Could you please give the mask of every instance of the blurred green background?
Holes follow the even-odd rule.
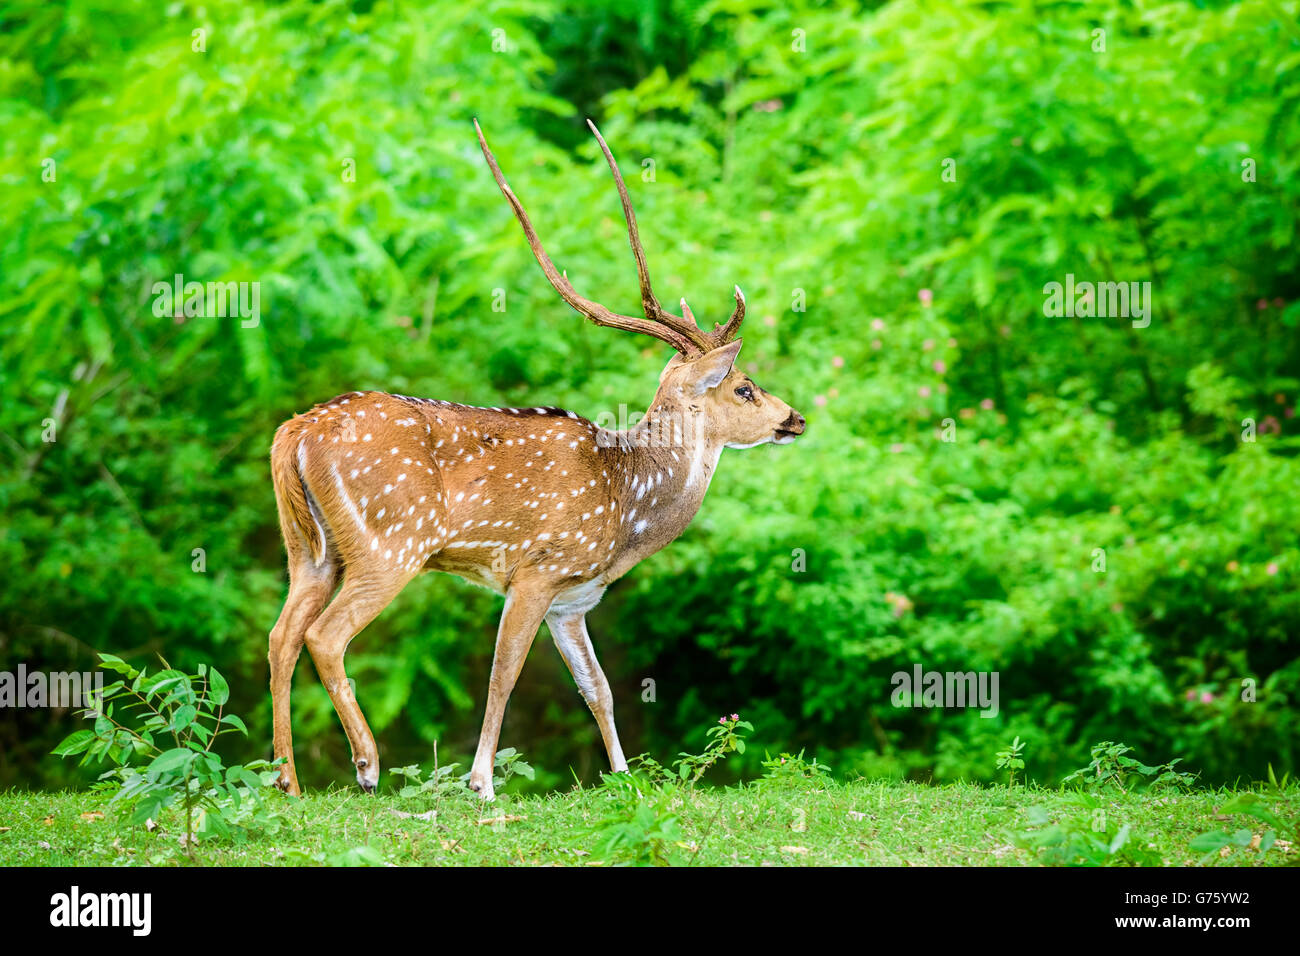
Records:
[[[1209,782],[1295,771],[1300,692],[1300,461],[1300,242],[1300,3],[1279,2],[689,2],[118,2],[74,0],[0,6],[0,668],[88,669],[97,650],[222,668],[253,734],[231,757],[269,752],[266,640],[287,586],[266,454],[280,421],[344,390],[373,388],[477,404],[559,404],[590,416],[646,407],[668,348],[581,321],[547,285],[479,154],[470,119],[477,117],[552,255],[584,294],[634,314],[637,286],[612,182],[582,120],[596,118],[627,176],[660,299],[688,296],[702,323],[726,319],[735,282],[750,300],[742,365],[808,417],[809,433],[793,446],[727,453],[700,515],[682,539],[629,574],[589,617],[627,750],[665,757],[702,744],[701,726],[733,710],[757,725],[753,748],[728,767],[751,771],[764,752],[808,748],[843,775],[992,779],[993,753],[1017,734],[1029,741],[1028,775],[1048,783],[1085,762],[1090,742],[1123,739],[1150,760],[1181,756]],[[417,580],[353,645],[348,665],[388,766],[473,753],[501,598],[439,574]],[[546,787],[592,779],[606,764],[597,729],[544,631],[510,705],[501,745],[521,748]],[[89,778],[45,754],[78,723],[67,711],[0,712],[0,786],[56,786]],[[304,654],[294,695],[297,759],[305,787],[352,780],[346,740]],[[1002,713],[892,707],[890,674],[924,669],[999,671]],[[260,282],[262,319],[155,316],[151,286],[180,273],[190,280]],[[1152,283],[1152,321],[1045,316],[1043,286],[1066,279]]]

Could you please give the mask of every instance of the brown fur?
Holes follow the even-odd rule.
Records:
[[[738,341],[694,360],[669,362],[647,417],[626,432],[610,432],[575,414],[554,408],[479,408],[376,392],[349,393],[295,417],[278,429],[271,453],[272,475],[289,559],[290,595],[270,640],[277,756],[287,757],[281,785],[295,793],[287,686],[300,648],[308,646],[348,734],[360,783],[372,790],[378,775],[378,752],[343,671],[342,654],[353,637],[420,571],[447,571],[506,595],[489,698],[472,784],[490,798],[492,765],[503,708],[538,626],[544,618],[600,724],[613,767],[623,767],[607,683],[594,657],[582,618],[610,583],[676,538],[694,517],[724,446],[790,439],[803,430],[802,418],[733,367]],[[340,579],[340,594],[326,604]]]

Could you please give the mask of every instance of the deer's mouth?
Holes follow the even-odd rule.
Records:
[[[792,442],[805,431],[806,425],[805,418],[796,412],[792,411],[789,417],[779,426],[775,429],[773,441],[774,444],[787,444]]]

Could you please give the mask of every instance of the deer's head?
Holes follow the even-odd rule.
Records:
[[[805,419],[785,402],[763,389],[734,364],[743,340],[737,339],[696,357],[674,356],[662,372],[656,404],[672,406],[689,419],[691,415],[698,415],[703,427],[709,431],[705,438],[732,448],[747,448],[769,443],[784,444],[791,442],[805,430]],[[683,301],[683,310],[689,315],[689,310]]]
[[[734,364],[742,342],[737,336],[745,314],[745,299],[739,287],[735,287],[735,307],[729,320],[708,331],[700,328],[684,298],[680,300],[681,317],[662,308],[654,293],[627,188],[609,148],[594,123],[588,120],[613,174],[620,197],[639,280],[644,318],[618,314],[578,294],[563,272],[558,271],[543,248],[523,206],[508,185],[475,120],[481,148],[492,173],[520,223],[532,251],[551,284],[571,307],[598,325],[647,334],[668,343],[678,352],[662,371],[654,407],[682,415],[690,427],[704,428],[706,440],[738,449],[769,443],[786,445],[805,430],[805,418],[780,399],[764,390]]]

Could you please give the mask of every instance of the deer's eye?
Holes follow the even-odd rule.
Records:
[[[753,401],[754,397],[752,388],[748,385],[743,385],[735,389],[735,394],[747,401]]]

